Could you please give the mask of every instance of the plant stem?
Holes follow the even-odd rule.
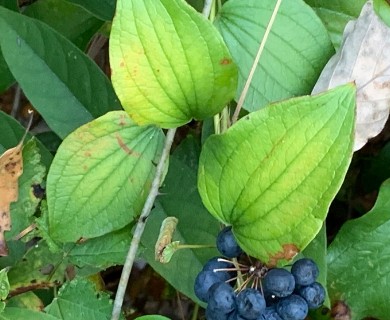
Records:
[[[175,249],[195,249],[210,248],[214,248],[217,246],[215,245],[196,245],[186,244],[182,244],[184,245],[180,245]]]
[[[205,0],[203,8],[202,13],[206,18],[210,18],[209,17],[213,4],[214,1],[212,0]]]
[[[232,124],[234,124],[238,119],[239,114],[244,102],[246,97],[255,72],[257,66],[262,53],[271,30],[277,14],[282,0],[278,0],[275,6],[269,22],[261,42],[257,53],[252,66],[246,82],[244,86],[243,90],[241,94],[234,113],[232,119]]]
[[[158,194],[158,190],[162,179],[165,164],[170,152],[176,130],[176,129],[169,129],[166,136],[164,148],[160,159],[156,169],[156,173],[149,193],[137,223],[123,269],[115,298],[111,320],[118,320],[120,315],[124,297],[129,278],[139,245],[146,223],[148,217]]]

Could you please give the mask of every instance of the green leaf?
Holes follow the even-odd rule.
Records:
[[[110,21],[114,16],[116,4],[116,0],[67,0],[67,1],[78,5],[81,6],[91,13],[96,16],[100,19]]]
[[[193,119],[204,119],[217,113],[233,98],[236,88],[237,70],[221,37],[211,23],[182,0],[147,0],[143,1],[133,0],[119,0],[110,38],[110,58],[113,84],[124,108],[135,121],[141,124],[156,124],[165,128],[179,127]]]
[[[25,128],[17,121],[12,117],[5,113],[0,110],[0,123],[1,127],[0,144],[0,153],[3,153],[5,150],[13,147],[19,143],[25,132]],[[47,170],[52,162],[53,157],[49,150],[38,140],[36,140],[39,150],[41,157],[42,162],[45,166]],[[27,133],[27,138],[33,137],[31,134]]]
[[[347,0],[306,0],[304,1],[312,7],[323,22],[328,31],[333,44],[336,49],[340,47],[342,40],[343,32],[346,25],[349,21],[354,19],[358,17],[363,6],[368,0],[357,0],[353,1]]]
[[[5,308],[4,312],[0,314],[0,320],[12,320],[19,319],[38,320],[56,320],[61,319],[41,312],[39,312],[23,308],[9,307],[10,308]]]
[[[13,267],[18,261],[22,260],[23,257],[26,251],[26,245],[22,241],[10,240],[12,241],[7,241],[8,251],[9,251],[9,255],[1,258],[0,261],[0,268],[11,267]]]
[[[301,0],[294,1],[283,1],[281,5],[257,67],[244,104],[244,108],[249,111],[258,110],[271,102],[310,93],[321,71],[333,53],[333,48],[326,30],[321,21],[309,6]],[[236,101],[241,94],[259,47],[262,38],[275,6],[275,0],[229,0],[223,6],[215,22],[229,48],[234,60],[239,67],[239,77]]]
[[[10,290],[10,286],[8,278],[8,268],[3,268],[5,269],[0,270],[0,300],[4,300],[6,299],[8,295]]]
[[[40,241],[27,251],[22,260],[16,263],[16,265],[10,269],[8,275],[11,287],[11,293],[12,295],[40,288],[47,288],[57,286],[63,282],[64,278],[65,270],[68,264],[68,260],[64,257],[63,253],[51,253],[48,248],[47,244],[43,241]]]
[[[220,230],[219,223],[207,212],[202,203],[196,187],[196,178],[198,153],[199,147],[191,137],[175,151],[170,160],[170,166],[161,191],[162,195],[156,203],[156,207],[152,212],[148,220],[141,242],[145,249],[142,253],[148,263],[174,287],[195,301],[199,301],[193,291],[193,285],[196,277],[202,268],[204,263],[211,257],[219,255],[216,249],[205,248],[197,249],[180,249],[173,256],[169,263],[163,265],[155,260],[155,244],[158,238],[161,224],[164,219],[169,216],[174,216],[179,220],[173,237],[174,241],[178,240],[182,244],[196,244],[215,245],[216,236]],[[194,155],[189,157],[190,153]]]
[[[43,23],[0,7],[0,46],[8,66],[29,100],[44,118],[51,129],[63,138],[79,126],[113,109],[120,109],[120,105],[109,81],[96,64],[68,40]]]
[[[69,260],[74,264],[81,268],[86,267],[84,266],[98,268],[102,270],[114,265],[123,265],[132,239],[131,226],[114,232],[109,233],[100,237],[93,238],[81,243],[73,244],[67,244],[63,251],[68,253]]]
[[[6,8],[14,11],[18,11],[19,10],[18,5],[18,1],[16,0],[0,0],[0,6],[2,6]]]
[[[33,223],[33,216],[41,199],[35,196],[33,192],[33,186],[41,184],[45,176],[46,171],[41,162],[41,158],[34,139],[32,139],[23,146],[23,174],[18,180],[18,201],[11,203],[11,213],[12,229],[8,232],[5,233],[6,239],[11,239]]]
[[[65,283],[58,293],[58,297],[54,299],[52,303],[48,306],[45,309],[47,313],[54,316],[59,319],[65,320],[84,319],[110,319],[112,308],[112,303],[109,298],[108,294],[101,292],[97,292],[94,284],[87,280],[75,278],[75,280]]]
[[[298,252],[304,249],[320,230],[331,202],[341,185],[352,156],[353,133],[355,112],[355,87],[351,83],[319,95],[301,97],[280,102],[248,115],[231,127],[226,133],[209,137],[205,143],[200,158],[198,181],[199,191],[206,208],[218,219],[224,223],[232,226],[237,240],[245,252],[271,265],[276,264],[279,259],[290,259]]]
[[[134,320],[169,320],[171,319],[163,316],[157,315],[147,315],[145,316],[138,317]]]
[[[374,8],[375,12],[382,20],[385,23],[390,27],[390,5],[388,1],[386,0],[375,0],[373,1],[374,5]]]
[[[24,308],[37,311],[41,311],[42,310],[44,306],[42,301],[36,294],[31,291],[29,291],[10,298],[7,302],[7,308],[11,307]]]
[[[135,125],[124,111],[113,111],[81,127],[69,135],[60,146],[54,159],[47,178],[47,189],[49,234],[53,240],[60,242],[73,242],[81,238],[97,237],[122,228],[131,222],[136,215],[140,213],[155,173],[155,163],[158,163],[163,146],[164,136],[161,130],[155,127],[139,127]]]
[[[82,50],[84,50],[94,34],[96,33],[103,24],[103,21],[98,19],[82,8],[62,0],[46,0],[44,1],[38,1],[28,6],[24,13],[26,15],[41,21],[47,24],[66,37]]]
[[[367,316],[380,319],[387,319],[390,311],[388,300],[390,289],[387,284],[390,283],[390,267],[388,260],[390,253],[390,241],[389,237],[390,227],[390,180],[386,180],[381,187],[376,204],[371,211],[362,217],[345,223],[328,249],[328,288],[332,301],[341,300],[347,303],[351,310],[354,319],[361,319]]]
[[[0,93],[4,92],[7,89],[12,85],[15,81],[12,74],[9,69],[1,53],[1,49],[0,51]]]

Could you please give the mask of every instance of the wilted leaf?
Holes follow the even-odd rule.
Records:
[[[389,319],[390,273],[390,266],[389,262],[390,252],[390,180],[386,180],[381,187],[376,204],[373,209],[362,217],[345,223],[328,249],[328,288],[330,296],[333,301],[342,300],[351,308],[353,319],[361,319],[367,317]]]
[[[110,60],[113,84],[124,108],[138,124],[154,124],[166,128],[178,127],[194,119],[204,119],[218,113],[234,96],[237,80],[237,69],[222,38],[212,24],[208,20],[182,0],[143,0],[118,0],[110,38]]]
[[[317,93],[337,86],[348,82],[355,81],[357,88],[357,110],[355,136],[354,151],[358,150],[364,146],[368,140],[381,132],[389,116],[390,104],[390,29],[374,14],[372,2],[368,2],[363,8],[360,16],[356,22],[350,22],[347,26],[344,32],[344,41],[341,48],[336,55],[332,57],[323,71],[312,93]]]
[[[288,260],[305,248],[321,229],[330,204],[340,187],[352,157],[352,134],[354,125],[355,101],[355,87],[350,84],[313,97],[307,96],[288,100],[268,106],[241,119],[224,134],[210,136],[203,146],[199,164],[198,185],[203,202],[207,208],[216,218],[232,227],[237,240],[246,253],[274,266],[279,260]]]
[[[159,236],[156,243],[155,248],[155,259],[156,261],[160,261],[161,263],[165,263],[169,262],[164,257],[164,251],[168,245],[172,244],[172,238],[176,228],[177,222],[178,224],[178,219],[174,217],[168,217],[163,220],[163,221],[161,225]]]
[[[23,174],[23,161],[22,154],[23,142],[29,128],[28,126],[24,136],[16,147],[6,150],[0,157],[0,234],[0,256],[4,256],[8,255],[8,251],[5,239],[4,232],[11,230],[11,221],[10,206],[11,202],[16,202],[18,199],[18,178]],[[31,120],[29,125],[31,125]]]

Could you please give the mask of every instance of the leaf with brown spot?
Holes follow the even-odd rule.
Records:
[[[22,154],[23,142],[31,124],[31,120],[24,136],[22,138],[18,145],[5,151],[0,158],[0,256],[8,256],[8,250],[5,239],[4,232],[11,230],[11,225],[10,206],[11,202],[16,202],[18,199],[18,178],[23,174],[23,161]]]

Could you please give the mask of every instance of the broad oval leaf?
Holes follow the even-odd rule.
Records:
[[[201,154],[198,178],[198,185],[203,202],[209,211],[222,222],[233,226],[233,231],[239,243],[247,253],[258,258],[267,263],[274,264],[280,259],[290,259],[310,242],[319,231],[325,218],[329,205],[341,185],[352,156],[352,135],[354,124],[355,87],[349,84],[317,96],[307,96],[284,101],[267,107],[243,118],[222,135],[214,135],[206,140]]]
[[[382,185],[375,205],[372,210],[360,218],[345,223],[329,247],[327,256],[328,266],[328,290],[333,301],[342,300],[350,307],[354,319],[361,319],[367,317],[385,319],[389,318],[389,304],[390,286],[390,266],[388,262],[390,253],[390,180],[386,180]]]
[[[0,7],[0,46],[5,59],[13,75],[20,85],[29,100],[43,117],[51,129],[59,136],[63,138],[78,127],[110,111],[121,107],[110,82],[97,65],[88,57],[68,40],[45,24],[41,22]]]
[[[355,21],[349,23],[345,29],[343,37],[344,40],[341,49],[331,58],[321,74],[316,85],[313,90],[314,94],[337,86],[348,82],[355,81],[357,88],[357,110],[354,151],[358,150],[364,146],[370,138],[374,137],[380,133],[384,127],[389,116],[390,106],[390,88],[389,84],[390,80],[390,56],[387,51],[390,47],[390,28],[375,14],[372,3],[368,2],[364,7],[359,18]]]
[[[249,111],[257,110],[272,102],[291,97],[310,93],[322,69],[334,51],[326,30],[321,21],[310,7],[300,0],[282,2],[253,78],[243,107]],[[239,68],[238,89],[236,95],[236,100],[240,96],[249,73],[275,4],[275,0],[229,0],[223,6],[215,22],[229,48],[234,60]]]
[[[125,109],[134,120],[141,124],[155,124],[165,128],[179,127],[193,119],[204,119],[218,113],[235,95],[237,77],[237,70],[221,37],[211,23],[182,0],[147,0],[143,1],[133,0],[118,0],[110,38],[110,60],[113,85]]]
[[[87,238],[96,237],[121,228],[130,223],[142,208],[155,173],[155,164],[159,159],[163,145],[164,136],[161,130],[155,127],[139,127],[132,122],[124,111],[113,111],[81,127],[68,136],[60,146],[51,166],[47,179],[48,221],[49,236],[55,241],[68,242],[77,240],[81,237]]]

